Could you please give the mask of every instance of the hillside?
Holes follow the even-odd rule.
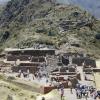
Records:
[[[53,47],[58,48],[62,50],[71,50],[77,52],[85,52],[91,54],[91,56],[98,58],[100,55],[100,34],[99,36],[100,28],[100,21],[97,20],[87,12],[75,6],[71,5],[63,5],[56,3],[52,0],[11,0],[4,9],[0,15],[0,51],[7,47],[17,47],[21,48],[30,47],[34,47],[34,45],[44,44],[49,45],[53,45]],[[66,46],[69,45],[70,43],[70,46]]]
[[[98,0],[56,0],[59,2],[65,4],[72,4],[77,5],[82,8],[83,8],[88,11],[97,18],[100,18],[100,1]]]

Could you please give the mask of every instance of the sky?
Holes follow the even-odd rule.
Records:
[[[10,0],[0,0],[0,4],[4,4],[6,2]]]

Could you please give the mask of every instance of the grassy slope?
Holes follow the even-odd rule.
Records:
[[[25,100],[26,97],[27,99],[28,100],[35,100],[37,99],[35,98],[41,94],[34,92],[29,89],[25,89],[27,88],[24,86],[27,86],[23,83],[22,82],[23,86],[21,86],[16,82],[13,83],[10,79],[10,81],[6,80],[8,78],[4,75],[0,74],[0,100],[9,100],[7,99],[8,95],[12,96],[14,99],[15,100]],[[35,87],[34,83],[32,86],[33,87]],[[17,81],[16,79],[15,81]],[[30,84],[29,85],[30,87]]]
[[[47,94],[43,95],[37,92],[36,92],[33,90],[29,88],[27,88],[27,86],[30,87],[31,85],[31,88],[35,88],[39,87],[39,85],[32,82],[24,81],[20,80],[16,78],[15,80],[7,80],[7,77],[4,75],[0,74],[0,100],[7,100],[8,95],[12,96],[14,100],[25,100],[26,97],[27,99],[28,100],[41,100],[42,97],[44,97],[48,100],[53,100],[55,99],[60,100],[60,96],[58,91],[56,90],[54,90]]]

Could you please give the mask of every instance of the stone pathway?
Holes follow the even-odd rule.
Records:
[[[95,100],[90,97],[86,99],[87,98],[77,99],[75,90],[73,88],[73,95],[70,91],[70,89],[65,89],[64,92],[64,96],[63,100]],[[35,100],[43,100],[40,98],[45,97],[46,100],[61,100],[60,97],[60,91],[55,90],[56,92],[56,93],[52,95],[52,93],[44,95],[37,97],[37,99]],[[58,97],[57,95],[58,93]],[[50,94],[51,94],[51,95],[50,96]]]
[[[64,98],[64,100],[95,100],[90,97],[86,99],[87,98],[77,99],[75,90],[73,88],[73,95],[70,91],[70,89],[65,89]]]

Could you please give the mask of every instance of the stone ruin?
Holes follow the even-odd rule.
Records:
[[[70,79],[74,88],[78,81],[78,80],[82,80],[81,75],[81,74],[78,69],[78,68],[82,68],[83,71],[87,76],[92,74],[94,70],[95,72],[96,70],[96,64],[95,60],[92,59],[88,56],[84,54],[76,53],[70,53],[72,52],[61,54],[56,54],[56,50],[54,49],[46,49],[48,48],[42,49],[37,49],[30,48],[26,49],[9,49],[5,50],[6,54],[6,56],[4,62],[12,65],[11,67],[12,73],[19,73],[18,77],[22,76],[21,75],[22,72],[26,78],[26,75],[27,77],[29,73],[33,74],[35,77],[41,79],[43,77],[47,77],[46,82],[50,84],[46,86],[44,85],[42,93],[46,93],[50,92],[53,89],[57,88],[57,84],[58,82],[62,82],[63,83],[65,88],[68,88],[68,79]],[[87,77],[83,78],[86,79],[86,78]]]

